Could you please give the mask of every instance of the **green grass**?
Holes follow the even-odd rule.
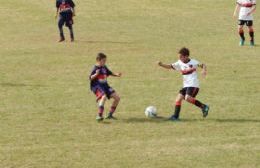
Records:
[[[111,1],[97,0],[93,1],[77,0],[77,16],[75,20],[75,28],[76,42],[72,44],[68,42],[58,45],[58,32],[54,16],[55,12],[54,1],[15,0],[9,1],[0,0],[1,4],[0,37],[0,168],[63,167],[75,168],[84,167],[93,168],[98,167],[115,168],[130,167],[151,168],[196,167],[201,168],[216,167],[255,168],[260,166],[260,72],[259,67],[260,39],[259,35],[260,21],[259,11],[255,14],[256,40],[257,47],[238,47],[239,38],[236,33],[236,21],[232,17],[234,1],[219,0],[213,3],[207,0],[156,0],[115,0]],[[202,119],[199,109],[184,102],[181,115],[182,122],[176,123],[165,122],[161,119],[154,120],[145,118],[143,110],[149,105],[157,106],[159,115],[167,118],[172,112],[171,104],[182,84],[181,74],[166,71],[156,66],[155,62],[159,60],[171,63],[177,59],[177,50],[183,46],[190,47],[192,57],[208,64],[209,74],[206,79],[201,79],[201,89],[198,99],[211,105],[211,110],[208,119]],[[123,72],[122,79],[112,78],[108,80],[121,96],[122,100],[117,112],[118,121],[99,123],[95,121],[96,110],[95,98],[89,90],[88,75],[95,61],[95,54],[102,51],[108,55],[108,65],[112,70]]]

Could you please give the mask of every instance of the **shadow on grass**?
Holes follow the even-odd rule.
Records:
[[[134,42],[120,41],[101,41],[87,40],[77,40],[77,42],[87,43],[92,44],[133,44]]]
[[[124,119],[121,121],[128,123],[145,123],[149,122],[156,123],[166,122],[167,120],[167,118],[166,118],[159,116],[155,118],[132,118]]]
[[[4,87],[45,87],[45,85],[36,85],[30,84],[16,83],[0,83],[1,86]]]
[[[215,119],[208,118],[204,119],[182,119],[179,121],[177,122],[209,122],[226,123],[260,123],[260,119],[230,119]],[[169,121],[168,118],[162,117],[158,117],[156,118],[132,118],[124,119],[121,121],[128,123],[161,123]]]

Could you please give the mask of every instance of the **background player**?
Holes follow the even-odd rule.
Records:
[[[60,33],[60,38],[59,42],[61,42],[65,41],[65,37],[64,35],[63,28],[64,24],[69,28],[71,41],[72,42],[74,41],[73,24],[73,18],[75,15],[75,5],[73,1],[71,0],[56,0],[56,6],[57,10],[55,18],[59,15],[58,24],[59,29]]]
[[[165,64],[161,62],[158,62],[158,65],[164,68],[169,69],[173,69],[179,71],[183,76],[183,87],[179,92],[179,93],[176,98],[175,107],[175,111],[174,113],[169,119],[173,121],[179,120],[179,114],[181,110],[181,108],[182,100],[185,99],[186,101],[195,105],[201,109],[203,114],[203,117],[206,117],[208,115],[209,107],[205,104],[204,104],[197,100],[195,98],[199,91],[199,82],[197,74],[197,69],[198,67],[202,68],[202,73],[205,77],[207,72],[206,65],[204,64],[200,64],[197,60],[189,58],[189,49],[185,48],[181,48],[179,52],[179,60],[176,62],[172,64]]]
[[[254,37],[253,20],[253,14],[256,10],[256,0],[237,0],[237,2],[233,16],[236,17],[238,12],[239,12],[238,23],[238,32],[240,36],[241,40],[240,41],[240,46],[243,46],[245,41],[245,39],[243,27],[246,23],[246,26],[248,26],[250,38],[250,45],[253,46],[254,46]]]
[[[99,53],[96,58],[96,64],[93,69],[89,77],[90,81],[91,89],[96,96],[97,97],[98,107],[99,110],[96,119],[98,121],[102,121],[103,119],[104,106],[106,101],[106,99],[110,99],[111,98],[114,100],[108,115],[105,119],[115,119],[113,115],[119,103],[120,99],[119,95],[115,92],[115,90],[108,85],[107,78],[109,76],[121,77],[121,73],[114,73],[107,68],[106,63],[107,56],[103,53]]]

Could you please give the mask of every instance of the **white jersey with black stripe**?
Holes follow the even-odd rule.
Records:
[[[196,60],[194,59],[190,59],[190,61],[186,63],[185,63],[180,60],[172,64],[173,69],[174,69],[180,72],[183,76],[183,87],[195,87],[199,88],[199,81],[197,71],[197,69],[200,63]]]
[[[237,3],[240,7],[239,16],[239,20],[253,20],[253,16],[252,14],[248,15],[252,10],[252,9],[256,4],[256,0],[237,0]]]

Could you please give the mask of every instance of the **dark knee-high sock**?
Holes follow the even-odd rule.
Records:
[[[74,34],[72,26],[70,27],[69,28],[71,40],[72,38],[74,41]]]
[[[104,110],[104,106],[99,106],[98,108],[99,108],[98,114],[101,118],[103,116]]]
[[[240,30],[239,33],[241,39],[244,40],[245,40],[244,31],[242,30]]]
[[[179,118],[179,116],[181,109],[181,102],[176,102],[175,107],[174,116],[175,118]]]
[[[63,39],[65,39],[63,29],[62,27],[59,27],[60,34],[60,38]]]
[[[109,114],[111,116],[115,113],[117,106],[111,106],[111,108]]]
[[[190,103],[191,103],[198,107],[202,109],[203,108],[205,107],[205,104],[201,103],[200,101],[195,99],[194,97],[193,99],[191,99]]]
[[[254,31],[249,31],[250,39],[251,37],[250,41],[254,41]]]

